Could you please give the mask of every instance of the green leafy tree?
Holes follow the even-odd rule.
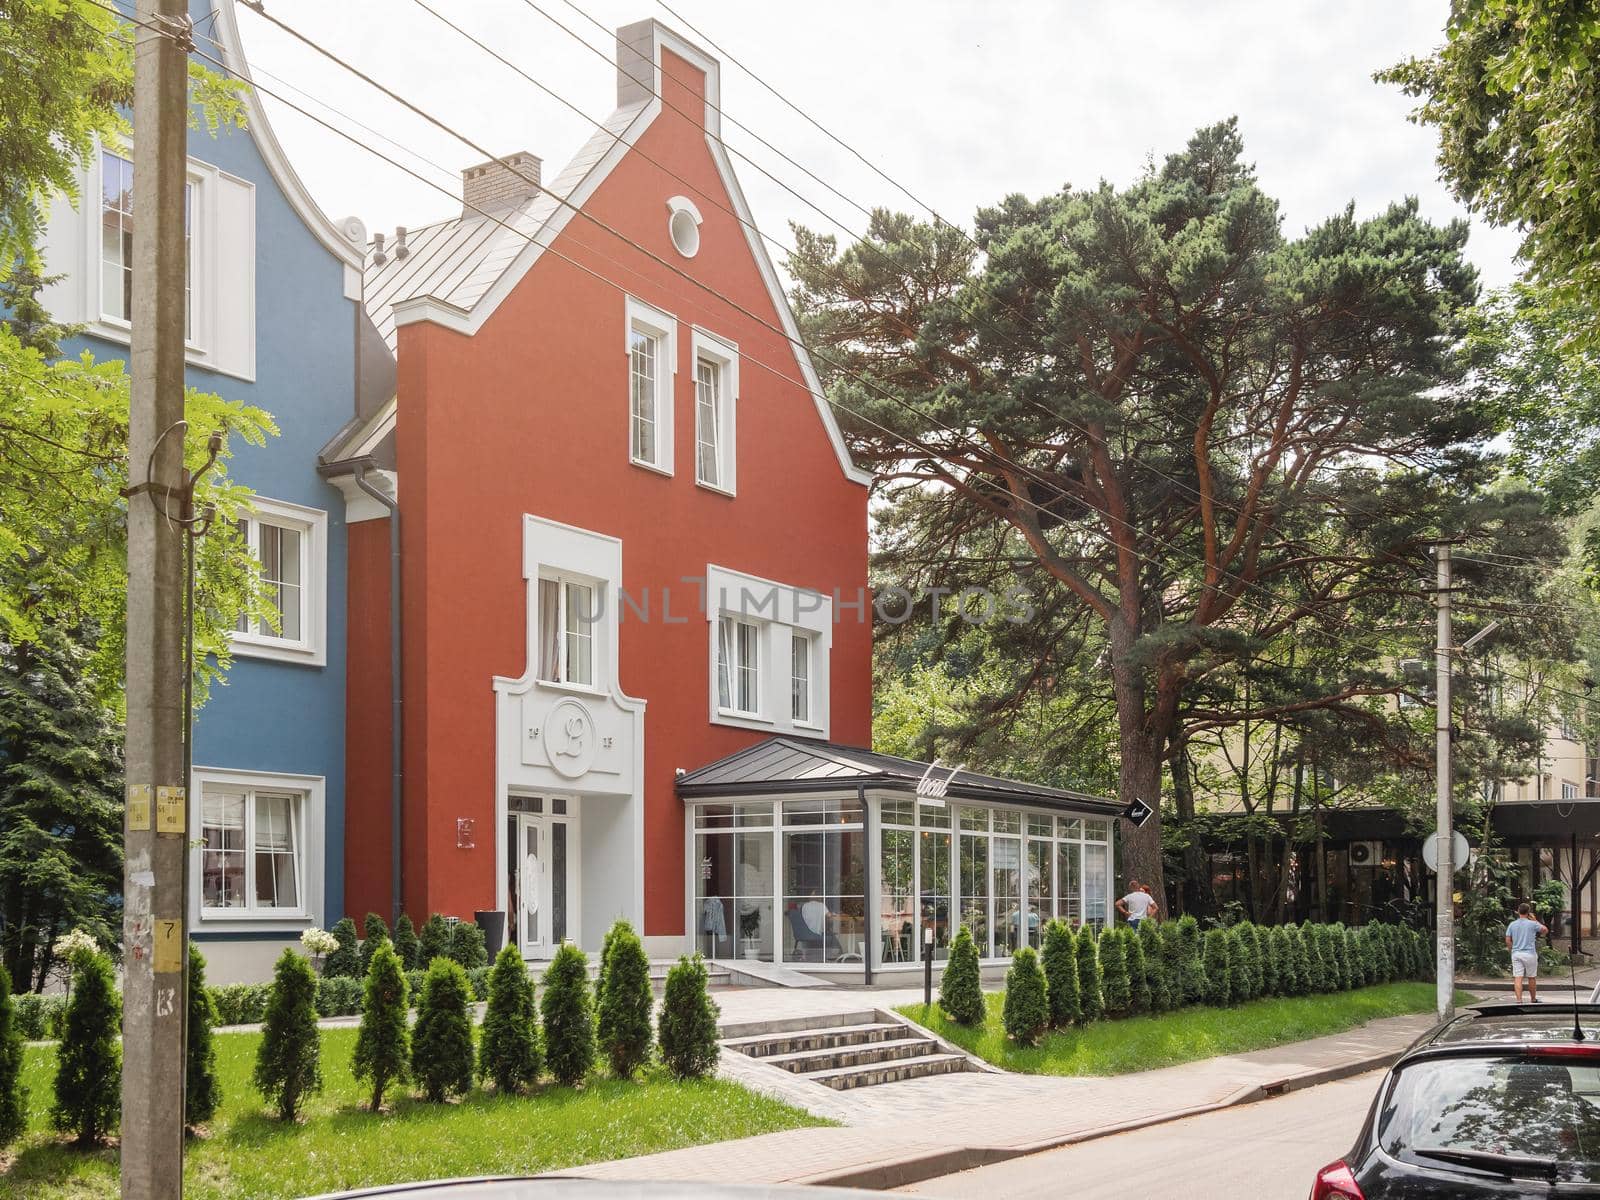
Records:
[[[286,1122],[296,1120],[306,1098],[322,1091],[323,1083],[315,1001],[317,979],[307,959],[287,947],[277,960],[253,1074],[254,1086]]]
[[[71,995],[68,1001],[57,1056],[52,1123],[56,1129],[73,1133],[78,1147],[98,1146],[117,1124],[120,1108],[121,1064],[120,1030],[121,1007],[109,956],[81,949],[73,957]]]
[[[1124,953],[1130,984],[1130,1002],[1129,1011],[1136,1014],[1151,1012],[1155,1006],[1143,944],[1138,928],[1124,927],[1120,931],[1124,944]]]
[[[508,943],[497,955],[490,974],[488,999],[479,1043],[477,1073],[479,1078],[492,1080],[497,1090],[504,1093],[522,1092],[536,1084],[542,1068],[535,993],[532,979],[518,949]]]
[[[1538,277],[1594,305],[1600,299],[1600,94],[1595,65],[1600,59],[1600,26],[1590,5],[1559,0],[1457,0],[1451,5],[1443,45],[1429,58],[1408,60],[1378,75],[1422,100],[1412,119],[1438,129],[1440,174],[1460,199],[1495,223],[1523,231],[1521,255]]]
[[[1050,1016],[1045,977],[1037,953],[1033,948],[1025,946],[1016,950],[1007,973],[1002,1015],[1003,1025],[1008,1036],[1021,1046],[1033,1046],[1049,1026]]]
[[[1097,936],[1092,926],[1084,925],[1078,931],[1076,938],[1076,957],[1079,983],[1080,1021],[1086,1023],[1102,1018],[1107,1010],[1102,987],[1102,975]]]
[[[427,970],[435,957],[449,957],[452,941],[448,925],[440,914],[430,914],[420,930],[416,969]]]
[[[1202,963],[1204,984],[1204,1003],[1215,1006],[1224,1006],[1232,1002],[1234,992],[1231,957],[1227,931],[1219,928],[1214,928],[1205,932],[1203,939]]]
[[[946,1016],[960,1025],[980,1025],[985,1017],[985,1004],[982,993],[978,951],[969,929],[963,923],[950,945],[940,984],[939,1005]]]
[[[1473,481],[1483,474],[1490,421],[1450,385],[1463,368],[1450,351],[1477,284],[1462,256],[1467,225],[1434,226],[1407,200],[1360,219],[1349,208],[1291,238],[1283,233],[1279,206],[1258,184],[1233,121],[1206,128],[1128,186],[1062,190],[1033,200],[1015,195],[977,214],[974,242],[949,225],[875,211],[864,240],[841,252],[835,239],[799,229],[789,264],[802,323],[859,462],[882,471],[885,481],[884,557],[898,569],[943,584],[960,579],[971,556],[948,547],[989,544],[980,562],[1027,563],[1040,618],[1018,628],[1044,652],[1061,630],[1091,623],[1103,631],[1117,733],[1119,800],[1159,796],[1167,757],[1196,685],[1240,658],[1239,627],[1255,642],[1291,640],[1341,623],[1355,597],[1410,597],[1437,530],[1486,527]],[[1395,681],[1348,668],[1306,681],[1296,711],[1360,709],[1366,697],[1399,691]],[[1161,814],[1122,836],[1123,867],[1162,892]],[[1033,699],[1025,685],[1011,706]]]
[[[8,973],[0,966],[0,1150],[10,1145],[27,1130],[28,1091],[22,1081],[24,1058],[24,1044]]]
[[[426,1099],[442,1103],[454,1094],[465,1094],[471,1090],[474,1066],[472,1025],[468,1010],[471,994],[465,971],[454,960],[435,958],[428,968],[411,1043],[411,1073]]]
[[[374,912],[368,912],[364,919],[362,937],[359,953],[359,975],[363,980],[367,977],[371,959],[379,944],[389,940],[388,928],[382,917]]]
[[[588,977],[588,961],[582,950],[570,943],[563,943],[556,951],[544,975],[541,1002],[542,1029],[547,1067],[557,1083],[574,1087],[583,1081],[593,1066],[596,1054],[594,1017]]]
[[[396,921],[393,937],[393,946],[404,970],[409,971],[418,968],[419,943],[413,923],[409,915],[402,913]]]
[[[1167,961],[1162,926],[1153,919],[1142,922],[1136,933],[1141,946],[1146,990],[1149,995],[1149,1009],[1155,1012],[1164,1012],[1174,1007],[1168,982]]]
[[[1128,1011],[1132,1002],[1132,992],[1126,953],[1126,944],[1119,929],[1109,925],[1101,931],[1098,940],[1098,950],[1101,978],[1101,989],[1105,1011],[1109,1014],[1121,1015]]]
[[[668,972],[658,1022],[658,1039],[663,1063],[672,1076],[680,1080],[705,1076],[715,1069],[720,1052],[717,1036],[718,1008],[709,996],[707,972],[701,955],[683,956]]]
[[[342,917],[330,930],[337,942],[336,948],[328,954],[323,966],[323,978],[360,978],[361,962],[356,927],[352,917]]]
[[[620,919],[611,927],[606,940],[610,959],[603,959],[603,987],[597,1002],[597,1033],[599,1049],[617,1078],[628,1079],[650,1059],[653,1038],[652,1019],[653,999],[651,990],[649,961],[641,941],[629,922]]]
[[[1043,935],[1042,966],[1046,981],[1051,1026],[1063,1029],[1078,1020],[1080,1015],[1080,999],[1076,955],[1076,940],[1070,927],[1064,919],[1056,918],[1046,924]]]
[[[381,1109],[385,1092],[391,1083],[403,1083],[409,1076],[410,1045],[408,984],[400,961],[385,935],[372,936],[369,932],[369,941],[375,942],[365,979],[362,1014],[352,1061],[352,1074],[358,1080],[368,1081],[371,1089],[369,1107],[373,1113]]]
[[[218,1017],[215,1001],[205,983],[205,959],[192,940],[188,948],[188,1010],[185,1034],[186,1066],[185,1125],[191,1130],[210,1121],[220,1105],[222,1097],[213,1033]]]
[[[122,738],[117,711],[102,699],[86,637],[74,638],[54,626],[38,630],[37,641],[0,641],[0,918],[0,960],[22,991],[41,989],[57,965],[52,949],[57,939],[71,929],[83,928],[104,945],[114,942],[113,930],[119,925],[122,864]]]
[[[449,956],[469,972],[489,965],[484,931],[475,922],[461,921],[455,925],[451,934]]]

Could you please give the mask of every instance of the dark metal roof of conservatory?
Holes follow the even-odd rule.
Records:
[[[842,744],[785,737],[772,737],[677,778],[677,791],[682,799],[801,793],[859,787],[913,793],[930,767],[927,763]],[[1018,804],[1101,815],[1119,812],[1121,805],[1104,797],[961,770],[951,776],[948,765],[941,764],[932,773],[940,781],[950,776],[945,792],[951,798]]]

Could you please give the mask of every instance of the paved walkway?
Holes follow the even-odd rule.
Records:
[[[1219,1108],[1384,1065],[1433,1023],[1430,1015],[1384,1019],[1345,1033],[1265,1050],[1117,1077],[1054,1077],[978,1072],[903,1081],[838,1094],[737,1054],[724,1054],[723,1074],[840,1122],[840,1127],[802,1129],[588,1166],[564,1174],[617,1179],[667,1179],[756,1184],[803,1183],[887,1187]],[[725,1022],[849,1012],[921,1000],[921,991],[830,991],[780,992],[733,989],[717,994]]]

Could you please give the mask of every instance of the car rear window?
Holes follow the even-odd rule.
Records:
[[[1378,1118],[1379,1142],[1385,1152],[1403,1161],[1444,1170],[1477,1170],[1514,1175],[1600,1183],[1600,1058],[1552,1055],[1507,1055],[1423,1058],[1401,1068]]]

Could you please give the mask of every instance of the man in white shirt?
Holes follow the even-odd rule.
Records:
[[[1146,917],[1154,914],[1159,907],[1150,892],[1142,890],[1138,880],[1129,878],[1130,892],[1116,901],[1116,908],[1127,920],[1129,926],[1136,929]]]

